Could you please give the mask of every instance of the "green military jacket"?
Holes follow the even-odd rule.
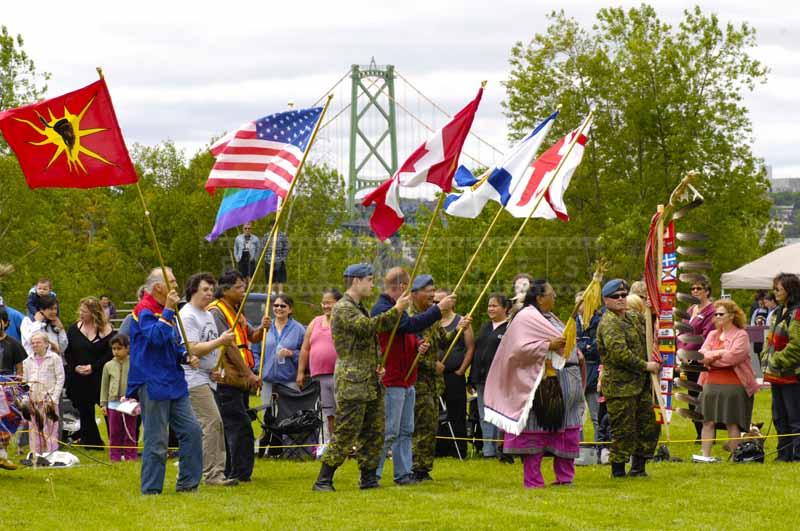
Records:
[[[603,367],[601,390],[604,397],[615,398],[635,396],[650,388],[650,379],[646,370],[647,354],[644,316],[631,311],[625,313],[624,317],[620,317],[610,311],[605,311],[599,323],[597,333],[597,345]]]
[[[378,332],[391,331],[399,316],[396,307],[374,317],[370,317],[364,305],[356,301],[346,294],[333,306],[331,321],[332,334],[337,356],[337,360],[335,369],[336,399],[343,401],[351,400],[368,401],[377,399],[379,395],[379,381],[376,370],[380,362],[381,353],[377,337]]]
[[[436,375],[436,362],[441,360],[455,335],[455,330],[452,332],[447,332],[441,325],[439,320],[423,332],[423,339],[429,343],[430,347],[426,353],[421,355],[418,363],[417,392],[425,392],[424,386],[430,386],[430,392],[435,392],[438,396],[444,392],[444,380],[443,375]],[[421,312],[412,305],[408,311],[409,315],[414,315]]]

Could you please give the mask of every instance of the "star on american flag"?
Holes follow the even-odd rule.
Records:
[[[295,175],[301,159],[308,146],[312,132],[322,112],[322,108],[300,109],[269,115],[245,124],[234,134],[225,136],[210,149],[217,158],[205,187],[210,190],[219,187],[270,189],[284,198]]]

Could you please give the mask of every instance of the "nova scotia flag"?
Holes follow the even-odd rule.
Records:
[[[454,177],[458,186],[466,189],[460,194],[449,194],[445,202],[445,210],[447,214],[458,217],[473,218],[477,217],[489,200],[493,200],[505,206],[519,186],[526,186],[520,184],[529,172],[528,170],[558,114],[557,110],[541,123],[524,139],[516,145],[501,164],[488,172],[479,180],[474,178],[470,171],[463,166],[459,167]]]

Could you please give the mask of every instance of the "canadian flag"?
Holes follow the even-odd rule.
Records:
[[[384,240],[393,235],[403,223],[404,215],[400,207],[399,187],[416,187],[428,182],[438,187],[445,193],[451,192],[452,180],[466,137],[470,130],[483,92],[481,87],[476,97],[455,115],[453,119],[436,132],[424,143],[415,150],[392,177],[384,182],[363,199],[362,206],[376,205],[370,220],[370,226],[379,239]]]

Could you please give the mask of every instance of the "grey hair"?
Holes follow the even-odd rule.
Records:
[[[145,292],[151,293],[155,285],[160,283],[166,285],[164,275],[162,270],[159,266],[159,268],[153,268],[150,272],[145,282],[144,286]],[[166,270],[171,273],[172,269],[167,266]]]
[[[44,338],[45,343],[48,345],[48,350],[50,347],[50,339],[47,333],[41,330],[40,330],[33,333],[30,338],[31,344],[33,341],[33,339],[40,336]]]

